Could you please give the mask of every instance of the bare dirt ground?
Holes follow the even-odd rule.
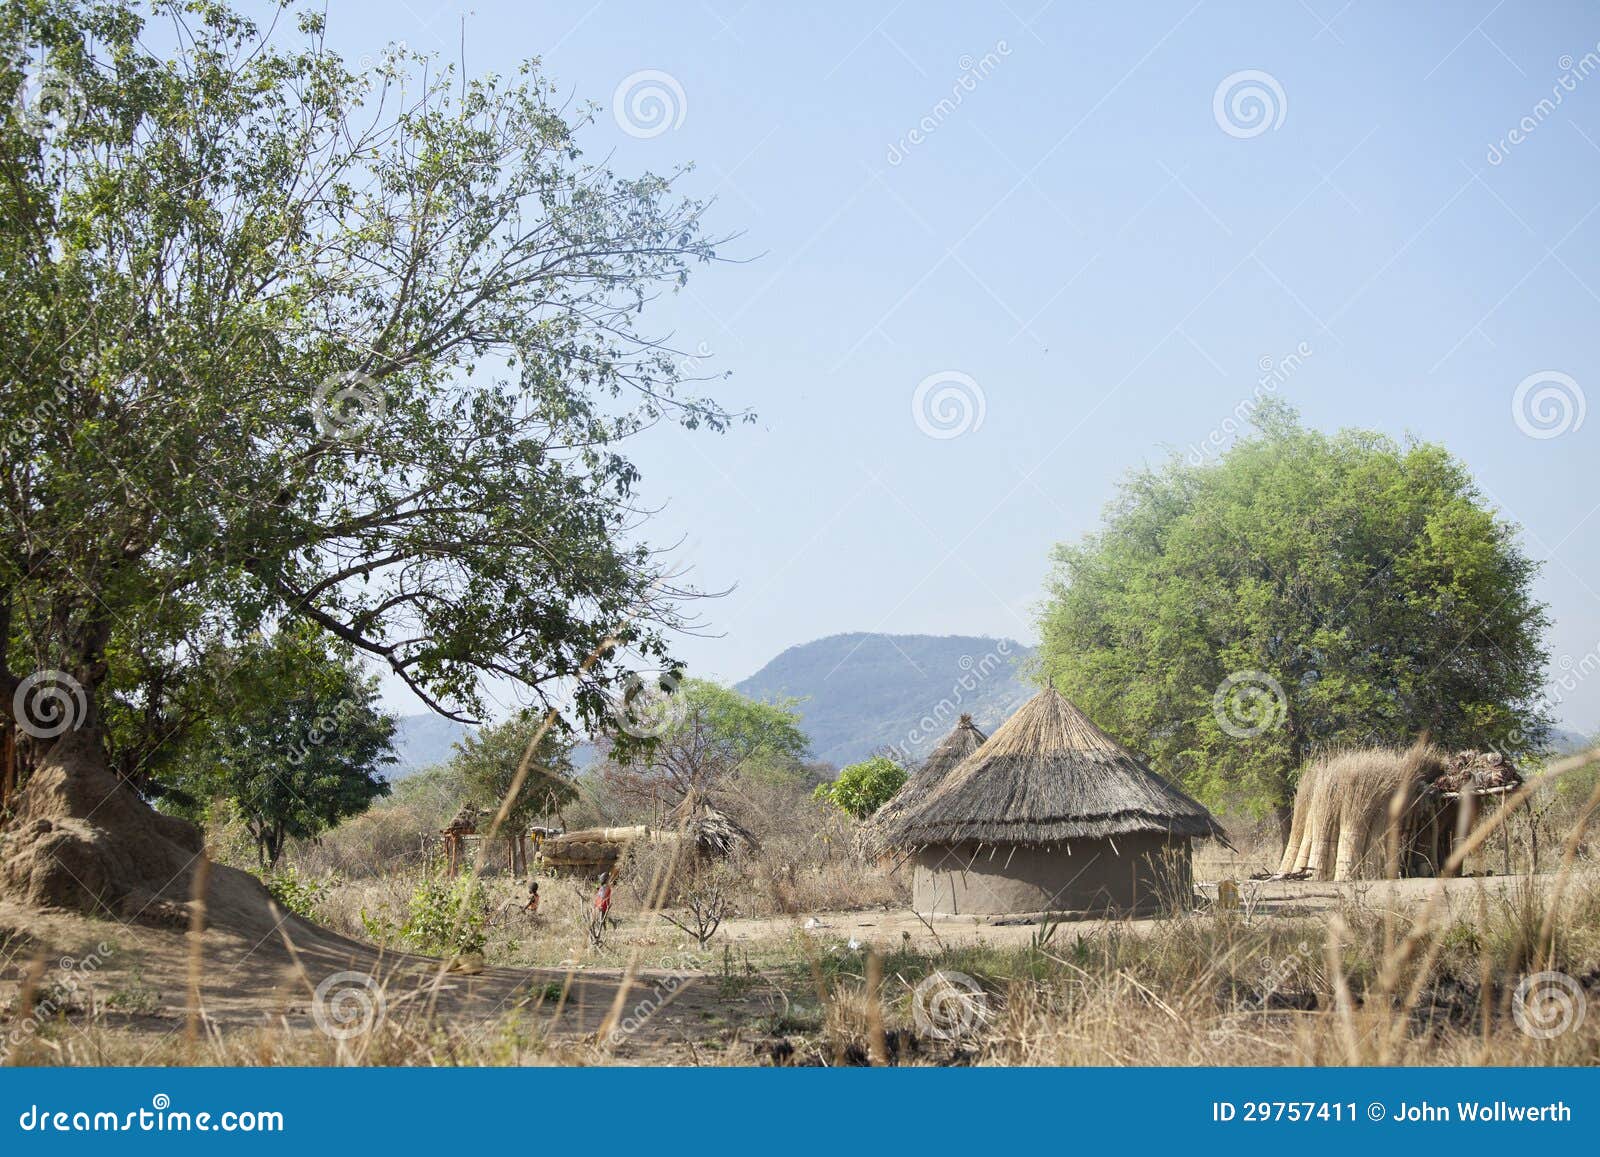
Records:
[[[922,918],[908,910],[827,912],[726,922],[708,951],[677,958],[688,967],[662,968],[658,922],[624,919],[603,956],[565,968],[445,967],[438,959],[381,951],[288,916],[263,936],[208,929],[198,947],[186,931],[35,911],[0,902],[0,1007],[11,1011],[0,1023],[0,1046],[14,1063],[172,1063],[192,1059],[216,1064],[229,1040],[309,1040],[326,1054],[294,1054],[303,1064],[348,1060],[363,1046],[317,1030],[358,1022],[376,998],[385,1020],[425,1037],[445,1023],[474,1060],[570,1062],[750,1063],[783,1024],[792,1002],[805,999],[806,982],[776,963],[827,954],[939,950],[965,946],[1026,947],[1039,931],[1038,924],[973,917]],[[1480,877],[1443,882],[1425,879],[1358,883],[1245,882],[1240,911],[1249,920],[1316,919],[1351,905],[1412,919],[1432,897],[1442,896],[1445,916],[1467,913],[1526,884],[1526,877]],[[51,1000],[46,1030],[32,1031],[23,1010]],[[1073,936],[1094,936],[1107,921],[1074,921],[1064,927]],[[72,977],[72,991],[60,998],[59,976]],[[1125,930],[1153,929],[1157,921],[1134,921]],[[374,1055],[355,1057],[371,1063],[402,1063]],[[190,976],[199,977],[198,999],[191,996]],[[1534,885],[1547,888],[1555,877],[1536,877]],[[197,1057],[193,1023],[204,1040]],[[332,989],[319,1003],[319,984]]]

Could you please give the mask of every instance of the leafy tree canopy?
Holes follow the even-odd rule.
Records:
[[[497,810],[507,801],[529,748],[544,722],[543,714],[524,711],[499,724],[485,727],[461,740],[451,761],[451,769],[459,775],[470,802],[481,808]],[[520,790],[508,800],[507,822],[517,831],[545,816],[552,816],[577,797],[570,754],[571,738],[554,725],[545,730],[533,752]]]
[[[725,784],[737,773],[768,779],[782,779],[795,771],[807,753],[809,743],[800,728],[800,716],[792,703],[765,703],[750,699],[729,688],[707,680],[686,679],[674,685],[664,700],[656,700],[645,713],[624,714],[619,730],[644,722],[651,732],[649,752],[634,758],[622,754],[606,772],[613,786],[627,796],[670,807],[693,791],[707,792]]]
[[[861,819],[871,815],[899,791],[908,778],[904,768],[885,756],[876,756],[843,768],[835,781],[817,786],[813,797],[831,802],[854,818]]]
[[[401,55],[356,72],[323,44],[323,16],[311,10],[269,35],[224,3],[177,0],[18,0],[0,7],[0,284],[0,488],[0,708],[10,713],[24,680],[48,671],[82,695],[73,726],[103,729],[107,715],[140,716],[142,738],[167,734],[167,716],[187,714],[207,656],[230,649],[265,625],[295,619],[380,664],[437,709],[464,720],[482,712],[481,678],[509,680],[539,697],[596,719],[621,673],[593,652],[611,634],[649,659],[662,658],[678,600],[636,532],[638,473],[621,444],[659,420],[720,430],[736,417],[693,392],[691,361],[641,327],[642,310],[716,252],[702,228],[703,206],[678,194],[679,173],[626,177],[584,159],[577,140],[593,108],[573,108],[531,61],[509,78],[465,79],[437,61]]]
[[[1132,474],[1106,512],[1104,529],[1077,544],[1058,546],[1042,622],[1041,673],[1115,736],[1213,802],[1229,797],[1260,810],[1289,806],[1296,770],[1313,751],[1328,744],[1407,743],[1424,732],[1448,746],[1494,747],[1516,756],[1537,748],[1550,721],[1536,700],[1544,665],[1545,608],[1530,593],[1537,566],[1519,547],[1516,527],[1493,513],[1462,464],[1436,444],[1395,441],[1361,429],[1330,435],[1307,429],[1287,406],[1273,401],[1258,411],[1258,429],[1213,465],[1194,467],[1179,460]]]

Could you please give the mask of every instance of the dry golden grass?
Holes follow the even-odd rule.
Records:
[[[520,913],[524,884],[498,876],[484,880],[491,914],[483,958],[453,969],[413,956],[397,966],[393,941],[370,973],[386,1013],[350,1039],[336,1040],[313,1026],[308,995],[315,979],[295,960],[277,992],[235,993],[226,1017],[206,979],[214,951],[180,930],[140,933],[172,940],[163,971],[138,972],[138,950],[123,952],[78,995],[39,1018],[53,983],[40,963],[107,933],[105,926],[76,918],[0,937],[0,1002],[8,1035],[36,1020],[6,1056],[11,1063],[485,1065],[547,1063],[970,1063],[1007,1065],[1600,1064],[1600,877],[1588,828],[1599,792],[1547,846],[1541,875],[1340,885],[1286,884],[1245,903],[1153,920],[1000,927],[952,919],[925,924],[903,911],[903,880],[857,858],[840,839],[773,840],[737,870],[733,913],[706,950],[661,917],[654,865],[641,858],[616,892],[616,925],[594,946],[586,934],[592,884],[545,879],[539,920]],[[363,942],[392,940],[422,874],[418,868],[352,880],[335,878],[317,902],[316,920]],[[966,999],[979,1011],[954,1027],[918,1014],[918,987],[958,972],[972,980]],[[1240,878],[1271,841],[1267,834],[1221,861],[1200,857],[1199,879]],[[1518,998],[1524,978],[1549,971],[1565,975],[1566,1010]],[[1450,869],[1492,865],[1500,855],[1491,825]],[[804,912],[825,917],[815,929],[802,928]]]

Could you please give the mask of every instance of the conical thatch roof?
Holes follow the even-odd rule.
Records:
[[[970,714],[962,714],[956,726],[932,751],[897,793],[880,807],[865,823],[860,837],[862,849],[869,855],[880,855],[888,851],[887,833],[894,822],[938,786],[949,774],[984,743],[987,737],[974,723]]]
[[[1094,725],[1076,706],[1051,688],[1033,697],[938,785],[885,826],[889,842],[905,847],[964,842],[1046,844],[1069,839],[1100,838],[1142,832],[1165,832],[1176,836],[1226,838],[1205,807],[1151,771],[1135,756]]]

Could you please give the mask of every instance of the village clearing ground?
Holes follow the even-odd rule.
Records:
[[[956,967],[979,975],[1012,1020],[1024,1011],[1015,983],[1038,984],[1061,971],[1122,977],[1162,1021],[1186,1021],[1174,1042],[1188,1039],[1217,1063],[1340,1063],[1341,1057],[1316,1055],[1314,1021],[1332,1030],[1338,1017],[1314,991],[1329,927],[1350,938],[1362,923],[1407,931],[1430,898],[1444,891],[1435,923],[1453,947],[1485,951],[1521,907],[1538,903],[1556,877],[1383,881],[1353,884],[1281,881],[1245,884],[1237,910],[1131,922],[1073,921],[1054,926],[965,918],[922,919],[905,909],[842,911],[727,921],[706,951],[657,918],[626,912],[598,953],[574,947],[570,962],[539,968],[483,967],[385,951],[287,916],[278,935],[244,936],[211,928],[195,943],[183,929],[134,925],[0,905],[0,1045],[11,1064],[302,1063],[306,1064],[735,1063],[867,1060],[886,1038],[889,1058],[937,1063],[1029,1058],[996,1054],[984,1037],[1016,1026],[979,1024],[965,1040],[916,1039],[912,991],[932,969]],[[1180,973],[1161,982],[1163,963],[1135,959],[1129,937],[1159,945],[1163,958],[1187,939],[1214,944],[1218,929],[1252,960],[1173,960]],[[1492,1034],[1449,1007],[1442,1027],[1461,1030],[1462,1041],[1428,1028],[1404,1050],[1411,1064],[1460,1059],[1466,1038]],[[1500,1063],[1543,1063],[1525,1034],[1495,1030]],[[1258,1038],[1241,1041],[1244,1056],[1218,1056],[1218,1031],[1238,1032],[1241,1007]],[[1592,869],[1569,878],[1566,892],[1593,900],[1600,883]],[[1259,955],[1273,944],[1282,975],[1261,982]],[[1353,985],[1371,979],[1373,961],[1354,957],[1346,966]],[[1169,1063],[1199,1063],[1188,1045]],[[1600,961],[1588,965],[1600,1004]],[[1071,1012],[1059,1016],[1062,1032],[1075,1032]],[[883,962],[875,981],[867,961],[874,954]],[[342,976],[319,1001],[316,986]],[[1168,1016],[1187,999],[1195,1010]],[[1091,1000],[1078,1018],[1098,1016]],[[874,983],[882,999],[864,999]]]

